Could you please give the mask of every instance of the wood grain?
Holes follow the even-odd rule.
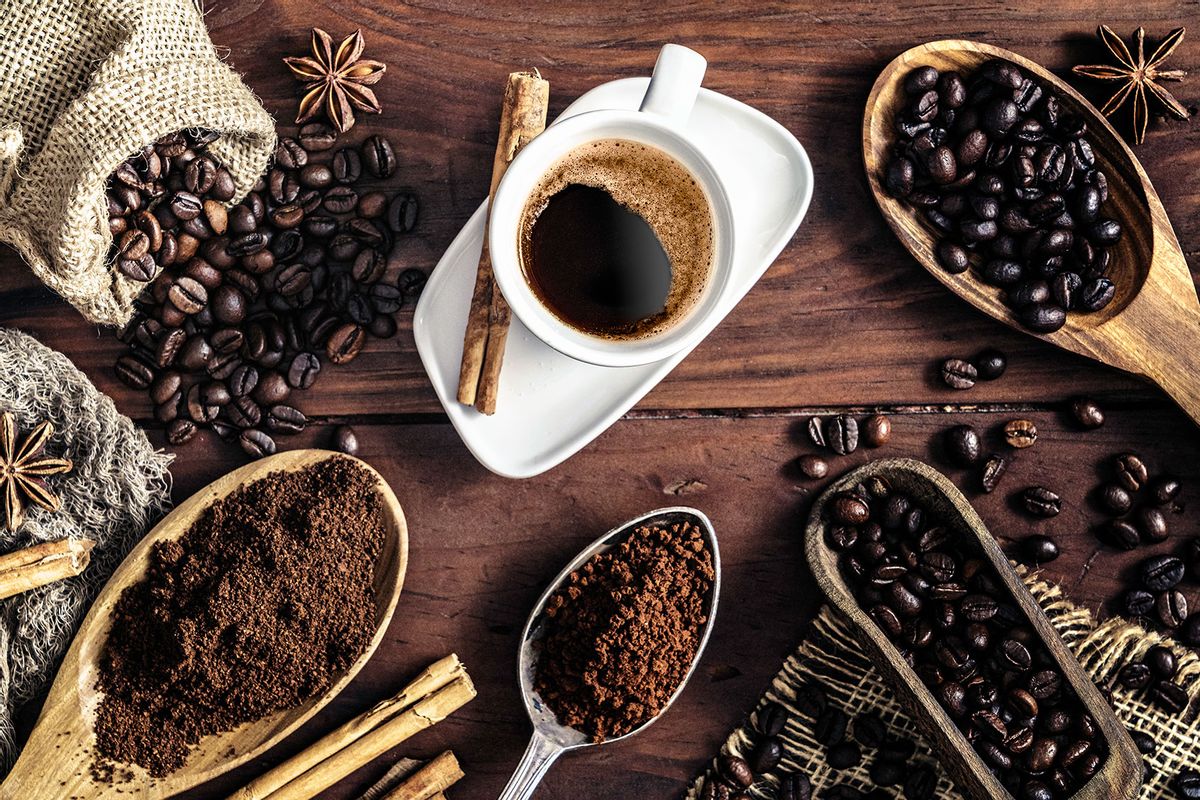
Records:
[[[364,652],[323,694],[295,708],[270,715],[229,732],[206,737],[190,752],[186,765],[163,778],[153,778],[137,765],[118,770],[115,778],[104,779],[92,768],[97,759],[94,726],[101,695],[96,688],[99,661],[109,637],[113,610],[124,589],[144,579],[155,544],[180,539],[208,507],[246,484],[277,471],[296,471],[325,461],[336,454],[312,449],[279,453],[224,475],[176,507],[129,554],[94,601],[61,666],[39,718],[17,762],[0,787],[0,796],[9,800],[69,796],[82,800],[121,797],[136,787],[139,796],[152,800],[169,797],[220,775],[266,751],[304,723],[353,679],[383,640],[401,592],[408,561],[407,527],[404,514],[394,493],[381,477],[377,486],[387,528],[375,575],[376,630]],[[360,465],[379,477],[367,464]]]
[[[1094,719],[1108,752],[1100,769],[1072,796],[1077,800],[1132,800],[1142,782],[1142,760],[1128,733],[1049,621],[967,499],[945,476],[921,462],[905,459],[880,459],[851,471],[832,484],[814,503],[805,532],[806,557],[819,586],[835,607],[849,620],[859,639],[872,654],[872,659],[919,725],[959,790],[974,800],[993,800],[1012,797],[937,699],[857,601],[839,566],[839,554],[827,545],[830,526],[827,508],[832,497],[876,476],[885,479],[895,491],[904,492],[965,540],[990,564],[1084,708]]]
[[[1009,50],[967,40],[943,40],[908,49],[886,66],[872,88],[863,117],[863,156],[868,183],[889,225],[918,261],[941,282],[981,311],[1019,330],[1022,326],[1004,300],[1004,291],[983,283],[975,269],[954,275],[938,265],[935,249],[940,237],[913,207],[889,195],[880,184],[896,139],[892,124],[908,101],[903,88],[904,78],[917,66],[928,66],[969,76],[982,64],[995,58],[1015,64],[1061,98],[1065,110],[1085,120],[1097,165],[1109,178],[1109,197],[1103,213],[1121,221],[1124,236],[1111,250],[1113,261],[1111,276],[1118,289],[1110,305],[1095,313],[1070,313],[1061,330],[1033,336],[1123,370],[1148,377],[1161,386],[1200,424],[1200,385],[1192,378],[1200,368],[1200,303],[1178,241],[1156,191],[1137,158],[1104,117],[1074,89],[1037,64]]]
[[[1144,382],[1059,350],[978,313],[922,270],[882,220],[865,179],[860,144],[862,110],[873,81],[895,55],[923,41],[956,36],[1017,50],[1061,75],[1074,63],[1098,61],[1092,30],[1102,20],[1124,35],[1145,24],[1152,38],[1197,17],[1198,0],[1160,0],[1102,8],[1080,0],[1019,4],[983,0],[821,4],[783,0],[729,0],[723,3],[550,0],[492,0],[470,6],[454,0],[206,0],[206,20],[214,41],[282,124],[294,116],[295,87],[278,57],[303,51],[312,24],[341,35],[363,28],[369,56],[389,62],[389,73],[377,87],[386,110],[363,118],[350,140],[384,130],[396,144],[401,167],[392,185],[414,188],[423,203],[417,229],[391,254],[395,266],[431,267],[486,194],[503,76],[515,69],[538,67],[555,86],[550,116],[601,81],[648,74],[660,44],[671,40],[694,47],[710,61],[705,83],[779,119],[806,146],[817,172],[813,205],[793,242],[721,326],[625,419],[564,465],[534,479],[511,483],[477,466],[444,420],[415,354],[408,308],[395,339],[372,343],[350,366],[327,369],[313,389],[293,399],[315,421],[310,430],[281,446],[327,446],[333,425],[350,420],[364,443],[361,455],[401,492],[414,533],[410,570],[395,620],[374,657],[348,689],[281,745],[184,798],[218,799],[401,687],[420,667],[452,650],[461,654],[480,690],[478,701],[325,794],[325,800],[349,800],[403,755],[427,759],[453,747],[467,775],[451,792],[453,800],[496,797],[530,735],[514,680],[520,629],[536,598],[564,561],[604,530],[645,510],[676,502],[698,506],[712,517],[721,537],[724,579],[720,618],[699,671],[670,713],[640,736],[557,763],[536,798],[619,797],[675,798],[755,700],[810,620],[819,595],[803,559],[800,533],[814,486],[801,482],[788,464],[803,451],[804,409],[896,409],[892,444],[836,461],[835,472],[882,454],[938,460],[937,432],[970,420],[999,448],[994,428],[1015,415],[1029,416],[1043,432],[1037,446],[1021,452],[998,492],[981,496],[969,474],[953,473],[1004,546],[1036,530],[1056,536],[1064,554],[1046,570],[1078,602],[1105,613],[1141,557],[1177,549],[1200,530],[1193,511],[1172,518],[1172,539],[1146,552],[1118,553],[1098,545],[1089,529],[1100,518],[1087,496],[1113,453],[1133,449],[1184,479],[1189,496],[1200,491],[1199,435],[1187,418]],[[25,329],[71,357],[122,410],[144,423],[150,418],[146,397],[117,383],[110,368],[120,349],[111,333],[94,329],[43,288],[10,252],[0,252],[0,323]],[[1157,189],[1191,266],[1200,266],[1200,124],[1155,120],[1138,156]],[[240,450],[205,435],[177,452],[174,495],[178,501],[244,460]],[[1005,378],[959,394],[939,385],[933,363],[992,345],[1010,354]],[[1065,511],[1051,521],[1030,521],[1013,512],[1012,495],[1035,482],[1063,491]],[[1103,429],[1082,435],[1065,424],[1061,402],[1075,392],[1097,395],[1111,418]],[[1200,48],[1189,38],[1172,60],[1196,74]],[[1188,108],[1200,100],[1200,77],[1170,87]],[[1109,87],[1079,84],[1094,102]],[[150,424],[152,440],[163,446],[161,428]]]

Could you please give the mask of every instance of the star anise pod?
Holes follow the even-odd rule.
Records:
[[[72,469],[72,462],[68,459],[44,457],[43,450],[54,430],[50,422],[43,422],[36,426],[23,441],[18,441],[15,418],[10,412],[0,412],[0,504],[3,514],[0,523],[10,532],[15,531],[23,521],[25,506],[32,503],[53,512],[61,508],[61,500],[49,489],[45,480],[47,476],[64,473]]]
[[[380,113],[382,108],[374,92],[367,87],[378,82],[386,71],[386,65],[381,62],[361,58],[365,43],[360,30],[347,37],[334,49],[331,35],[319,28],[313,28],[311,38],[311,56],[283,58],[295,78],[305,83],[305,94],[301,100],[296,122],[300,124],[312,119],[323,112],[338,132],[344,133],[355,124],[354,108],[373,113]]]
[[[1186,71],[1161,69],[1163,63],[1183,40],[1186,30],[1183,26],[1172,31],[1147,59],[1144,46],[1145,30],[1140,26],[1136,31],[1137,59],[1133,57],[1122,39],[1107,26],[1101,25],[1097,34],[1117,63],[1110,65],[1080,65],[1073,68],[1075,74],[1102,80],[1119,81],[1123,84],[1110,98],[1100,111],[1110,116],[1132,97],[1133,111],[1134,143],[1141,144],[1144,140],[1150,114],[1148,93],[1170,113],[1182,119],[1187,119],[1190,113],[1158,82],[1167,80],[1180,81],[1186,76]]]

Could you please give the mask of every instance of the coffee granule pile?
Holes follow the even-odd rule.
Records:
[[[164,776],[184,765],[191,747],[204,737],[300,704],[320,694],[364,652],[375,631],[374,572],[386,536],[385,515],[373,475],[348,459],[336,457],[293,473],[276,472],[240,488],[205,511],[179,540],[154,546],[146,579],[124,590],[114,610],[113,628],[100,661],[99,689],[104,693],[96,723],[97,746],[101,759],[144,767],[152,776]]]
[[[698,649],[709,610],[714,574],[712,555],[698,527],[685,522],[666,526],[650,525],[637,528],[622,544],[594,558],[570,575],[563,588],[552,596],[547,606],[534,687],[562,724],[581,730],[596,742],[626,734],[660,712],[685,677]]]

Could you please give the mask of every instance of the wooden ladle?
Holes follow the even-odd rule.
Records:
[[[1065,110],[1084,118],[1098,167],[1106,173],[1110,195],[1102,213],[1121,222],[1125,234],[1113,251],[1110,275],[1118,290],[1111,304],[1098,313],[1069,313],[1066,324],[1057,332],[1035,335],[1055,345],[1152,380],[1174,399],[1195,422],[1200,421],[1200,304],[1185,257],[1159,198],[1137,158],[1100,112],[1070,86],[1037,64],[1009,50],[967,40],[942,40],[915,47],[895,58],[878,76],[867,101],[863,125],[863,152],[868,182],[888,224],[921,264],[952,291],[996,319],[1026,332],[1003,302],[1001,291],[984,283],[972,270],[957,275],[946,272],[935,259],[935,230],[913,208],[889,195],[880,184],[896,136],[892,122],[906,100],[902,81],[912,68],[928,65],[941,71],[956,70],[966,76],[985,61],[999,58],[1018,65],[1060,96]]]
[[[108,636],[112,609],[125,588],[143,579],[154,544],[180,538],[207,507],[243,485],[277,471],[293,472],[338,455],[322,450],[295,450],[262,459],[236,470],[205,487],[172,511],[133,549],[106,584],[84,620],[62,664],[37,723],[14,768],[0,787],[0,800],[52,800],[137,797],[149,800],[168,797],[211,779],[259,755],[291,733],[337,695],[368,661],[385,634],[402,588],[408,557],[407,526],[401,506],[387,483],[363,461],[357,464],[375,475],[387,522],[387,535],[375,572],[376,630],[365,652],[321,695],[296,708],[275,713],[231,731],[206,737],[192,750],[185,766],[165,777],[153,778],[139,767],[119,765],[111,782],[93,775],[96,742],[94,723],[101,697],[96,687],[97,664]]]

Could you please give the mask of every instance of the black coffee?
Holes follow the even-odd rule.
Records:
[[[521,260],[527,282],[543,304],[565,323],[589,334],[609,338],[640,338],[665,330],[693,306],[708,279],[712,260],[713,234],[711,213],[706,195],[693,176],[669,155],[645,145],[621,140],[600,140],[580,147],[559,161],[538,184],[523,214],[521,230]]]
[[[579,184],[571,184],[552,196],[534,224],[530,236],[529,275],[536,293],[561,318],[584,331],[621,332],[665,311],[672,280],[671,262],[663,246],[646,220],[617,202],[605,190]]]

